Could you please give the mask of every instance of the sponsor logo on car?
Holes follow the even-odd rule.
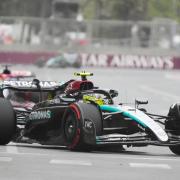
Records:
[[[60,104],[61,102],[62,101],[58,98],[50,100],[49,99],[49,104]]]
[[[42,111],[35,111],[30,114],[29,119],[31,120],[35,120],[38,119],[36,120],[43,119],[50,119],[51,117],[51,111],[49,110],[44,110]]]
[[[17,87],[36,87],[35,83],[34,85],[32,81],[16,81],[12,80],[14,81],[5,81],[4,80],[3,85]],[[50,87],[54,87],[58,85],[56,82],[52,81],[40,81],[40,86],[43,87],[47,88]]]
[[[92,121],[86,120],[85,120],[84,124],[85,128],[90,129],[94,128],[93,127],[93,125]]]

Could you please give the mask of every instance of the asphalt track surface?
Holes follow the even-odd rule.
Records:
[[[166,147],[149,146],[145,147],[136,147],[129,148],[122,152],[117,149],[89,152],[91,153],[77,152],[70,152],[65,147],[49,146],[44,146],[37,144],[18,144],[10,143],[6,146],[0,146],[0,180],[25,180],[23,179],[34,180],[88,180],[92,179],[94,180],[119,179],[124,180],[135,179],[139,180],[143,179],[150,180],[160,180],[179,179],[180,157],[175,155]],[[115,99],[118,102],[130,103],[133,106],[134,99],[149,99],[149,104],[145,106],[149,112],[162,114],[166,115],[171,104],[176,102],[180,102],[180,71],[141,70],[108,69],[100,68],[96,69],[88,68],[84,68],[77,71],[86,70],[94,73],[94,76],[89,78],[91,80],[98,86],[104,88],[113,88],[119,90],[119,97]],[[48,69],[44,68],[40,69],[32,66],[17,66],[12,69],[26,69],[34,71],[40,80],[48,80],[65,81],[76,77],[73,77],[73,73],[78,70],[72,68],[66,69]]]

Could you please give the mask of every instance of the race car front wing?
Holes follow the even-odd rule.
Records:
[[[137,146],[155,145],[158,146],[165,146],[180,145],[180,136],[172,135],[173,134],[168,134],[169,139],[168,140],[167,142],[163,142],[158,140],[153,140],[147,135],[146,134],[142,135],[133,135],[115,134],[110,134],[108,135],[96,136],[96,144],[99,145],[116,145],[121,144],[119,145]]]

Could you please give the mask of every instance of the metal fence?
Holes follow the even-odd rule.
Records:
[[[80,21],[72,19],[46,19],[40,18],[18,17],[0,17],[0,45],[9,45],[22,46],[30,45],[31,47],[53,49],[57,50],[64,47],[83,48],[89,47],[90,48],[102,48],[106,47],[117,48],[135,48],[139,47],[144,48],[149,48],[176,49],[180,48],[180,25],[174,21],[167,19],[158,19],[151,21],[120,21],[104,20]]]

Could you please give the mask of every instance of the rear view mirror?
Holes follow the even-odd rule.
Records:
[[[135,104],[139,105],[148,104],[148,100],[139,100],[135,99]]]

